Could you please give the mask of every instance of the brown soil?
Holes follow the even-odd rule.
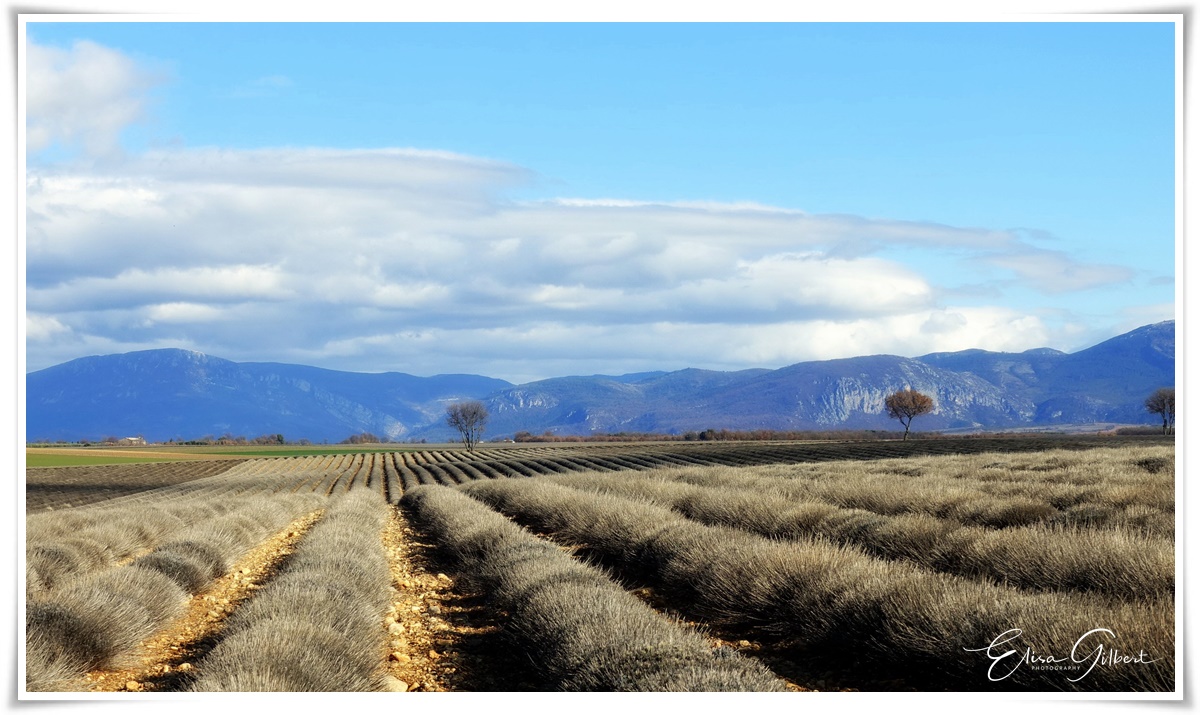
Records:
[[[193,664],[215,647],[225,620],[242,602],[253,596],[262,583],[270,579],[282,560],[291,553],[302,537],[324,512],[318,511],[298,519],[251,551],[236,563],[228,574],[217,579],[206,590],[190,598],[184,615],[142,643],[131,657],[118,668],[94,671],[85,676],[85,689],[98,692],[130,691],[143,692],[184,690],[189,685]]]
[[[444,572],[453,570],[440,559],[433,544],[411,525],[398,508],[384,533],[384,543],[390,557],[393,581],[396,591],[386,628],[398,623],[401,632],[391,636],[392,648],[388,659],[389,673],[409,690],[438,691],[521,692],[545,690],[530,662],[513,658],[515,651],[504,639],[502,627],[506,614],[491,607],[483,593],[473,592],[460,581]],[[706,634],[714,648],[723,645],[762,661],[780,675],[776,662],[779,657],[765,644],[743,640],[725,640],[710,633],[702,624],[681,619],[677,614],[671,613],[684,627],[691,626]],[[807,687],[781,675],[788,691],[851,690],[820,681],[807,682]],[[653,606],[655,599],[651,589],[640,589],[632,592]],[[669,610],[658,604],[659,611]]]
[[[513,657],[514,650],[504,641],[502,626],[506,614],[490,607],[484,594],[465,588],[420,532],[414,529],[399,509],[393,509],[382,536],[392,576],[392,603],[381,627],[386,631],[387,654],[381,654],[386,664],[389,689],[401,692],[424,691],[528,692],[544,689],[531,665]],[[94,671],[86,675],[81,690],[97,692],[176,692],[190,687],[194,664],[216,646],[227,617],[269,579],[323,512],[318,511],[297,520],[243,557],[227,574],[190,599],[185,614],[145,642],[118,667]],[[794,664],[769,644],[739,639],[729,634],[714,634],[702,624],[681,620],[706,634],[714,646],[724,645],[763,662],[777,672],[790,691],[853,690],[810,673],[795,672]],[[647,587],[632,592],[657,609],[680,618]]]
[[[389,629],[388,668],[396,690],[419,691],[530,691],[538,689],[533,675],[523,664],[511,662],[512,651],[504,647],[500,630],[502,614],[488,608],[482,595],[464,590],[456,579],[446,574],[431,545],[409,523],[401,511],[396,508],[384,532],[384,542],[390,561],[394,588],[393,601],[385,627]]]
[[[503,617],[485,606],[482,594],[461,592],[437,562],[432,545],[421,540],[400,511],[394,509],[382,535],[393,582],[392,604],[381,628],[386,629],[387,654],[380,654],[387,667],[389,688],[395,691],[530,691],[538,689],[531,673],[521,665],[508,662],[512,655],[502,644],[498,619]],[[196,663],[218,644],[224,621],[275,573],[280,564],[323,513],[319,511],[298,520],[247,554],[227,574],[190,599],[184,615],[144,642],[117,667],[89,672],[79,689],[94,692],[176,692],[189,688]]]

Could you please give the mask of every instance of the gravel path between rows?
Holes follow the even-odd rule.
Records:
[[[719,628],[694,620],[673,608],[670,602],[659,596],[652,587],[645,586],[629,591],[650,607],[706,635],[714,647],[724,646],[736,651],[744,656],[757,659],[773,671],[783,682],[789,692],[857,692],[859,688],[845,682],[845,678],[814,663],[800,664],[785,645],[774,644],[760,640],[748,640],[740,634],[722,632]]]
[[[531,691],[537,688],[520,664],[514,666],[500,639],[499,616],[485,606],[482,594],[462,593],[455,586],[455,580],[440,570],[432,544],[425,542],[394,507],[382,536],[392,577],[392,604],[381,627],[387,631],[388,651],[380,656],[388,671],[390,690],[397,692],[492,691]],[[269,579],[324,512],[318,511],[297,520],[250,552],[206,590],[190,599],[185,614],[143,643],[116,668],[93,671],[86,676],[77,690],[89,692],[175,692],[187,689],[195,672],[195,664],[219,642],[224,621]]]
[[[225,619],[244,601],[252,597],[257,589],[274,574],[275,570],[324,512],[316,511],[295,521],[248,553],[234,565],[229,573],[215,580],[209,588],[191,598],[184,615],[144,642],[121,668],[95,671],[86,675],[83,690],[98,692],[168,692],[186,689],[195,663],[217,644]]]
[[[502,627],[505,616],[488,605],[485,594],[473,592],[445,571],[433,544],[412,527],[401,510],[393,507],[382,536],[392,580],[392,603],[381,627],[387,631],[387,652],[380,656],[387,669],[389,689],[395,692],[530,692],[544,689],[533,671],[505,642]],[[244,556],[226,575],[216,579],[208,589],[190,599],[184,615],[146,641],[117,668],[90,672],[77,690],[88,692],[174,692],[188,689],[195,671],[193,666],[219,642],[224,621],[272,576],[324,511],[317,511],[298,519]],[[759,643],[724,639],[709,632],[713,645],[725,645],[778,667],[779,656]],[[849,690],[836,682],[812,681],[795,672],[783,677],[790,691]],[[648,587],[634,591],[643,601],[669,612]]]
[[[455,691],[495,692],[530,691],[538,689],[529,669],[520,662],[514,662],[512,650],[503,644],[500,623],[503,616],[486,606],[484,595],[465,590],[462,584],[442,570],[433,545],[410,524],[401,510],[395,508],[382,537],[389,558],[394,588],[393,601],[385,626],[389,632],[388,668],[395,690],[436,692]]]

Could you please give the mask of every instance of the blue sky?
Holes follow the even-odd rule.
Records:
[[[568,24],[32,23],[27,24],[27,368],[33,370],[85,355],[176,345],[236,360],[296,362],[361,371],[473,372],[520,381],[558,375],[692,367],[740,369],[873,353],[912,355],[954,349],[1080,348],[1140,325],[1175,318],[1175,26],[1164,22]]]

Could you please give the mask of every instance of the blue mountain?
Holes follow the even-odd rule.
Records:
[[[270,363],[237,363],[187,350],[161,349],[79,359],[27,374],[27,439],[99,440],[107,436],[143,435],[149,440],[192,439],[204,436],[282,434],[288,440],[337,441],[365,431],[396,441],[410,437],[412,430],[442,419],[446,405],[457,400],[479,398],[511,385],[507,381],[472,375],[442,375],[422,377],[393,372],[373,374],[335,371],[306,366]]]
[[[1073,354],[1043,348],[1016,353],[969,350],[910,358],[884,355],[800,363],[775,370],[757,369],[727,372],[693,369],[665,372],[561,377],[518,385],[478,375],[415,376],[398,372],[356,373],[277,363],[237,363],[191,351],[167,349],[79,359],[27,374],[27,440],[76,440],[141,434],[152,442],[205,436],[283,434],[285,438],[335,442],[364,431],[394,440],[455,438],[444,422],[445,405],[462,399],[480,399],[491,412],[486,437],[550,431],[560,435],[618,432],[679,432],[711,428],[805,430],[897,428],[883,413],[883,400],[890,392],[908,387],[932,396],[937,409],[917,422],[918,429],[992,429],[1104,422],[1153,424],[1142,403],[1155,388],[1175,386],[1175,321],[1166,321],[1137,329]]]
[[[489,397],[490,429],[498,435],[523,430],[534,433],[579,434],[620,431],[652,431],[676,433],[707,428],[801,430],[860,429],[895,429],[898,423],[886,417],[883,404],[886,395],[907,387],[932,396],[937,408],[918,422],[919,429],[994,429],[1104,422],[1153,424],[1142,403],[1155,388],[1175,386],[1174,321],[1148,325],[1073,354],[1045,348],[1016,353],[991,352],[977,349],[909,358],[887,355],[799,363],[779,369],[730,372],[683,370],[632,381],[572,377],[551,379],[509,388]]]

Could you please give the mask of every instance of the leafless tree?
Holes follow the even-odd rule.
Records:
[[[486,407],[478,400],[451,404],[447,408],[447,424],[457,430],[461,436],[461,440],[466,446],[468,451],[472,451],[479,441],[486,425],[488,414]]]
[[[915,417],[931,412],[934,408],[933,399],[919,392],[907,388],[891,394],[885,398],[885,404],[888,416],[899,420],[905,429],[903,439],[906,440],[909,435],[911,423]]]
[[[1167,434],[1169,429],[1173,429],[1175,414],[1175,388],[1160,388],[1145,400],[1145,406],[1149,413],[1161,415],[1163,422],[1163,435]]]

